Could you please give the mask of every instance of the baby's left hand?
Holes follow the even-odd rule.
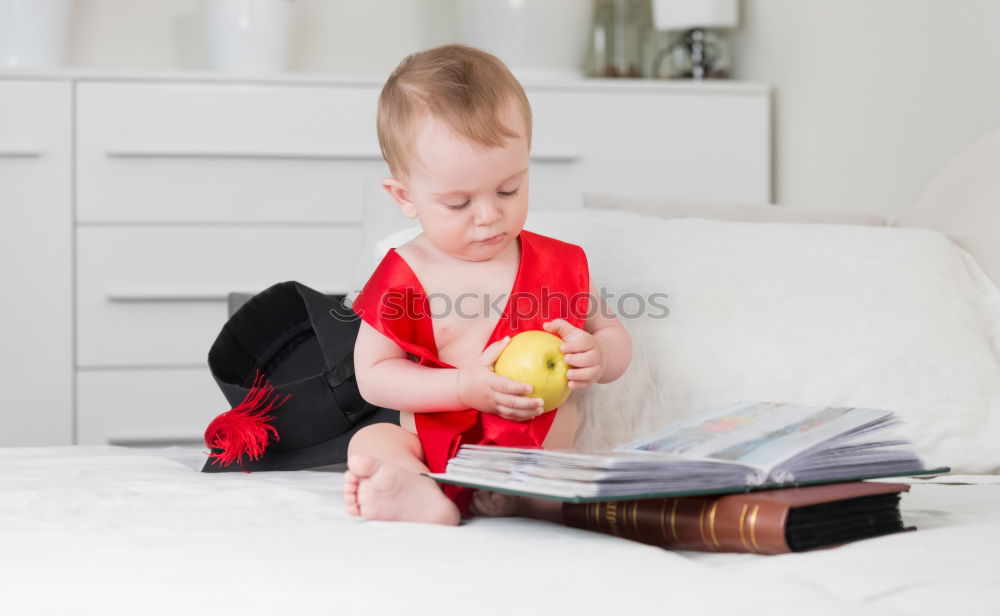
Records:
[[[557,319],[543,324],[543,329],[562,338],[564,343],[559,348],[564,354],[566,362],[571,368],[567,373],[570,389],[575,390],[584,388],[595,382],[604,374],[605,362],[596,338],[591,334],[582,329],[573,326],[563,319]]]

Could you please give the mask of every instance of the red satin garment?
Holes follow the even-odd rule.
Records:
[[[505,337],[527,330],[542,330],[542,324],[561,317],[577,328],[583,328],[589,305],[589,273],[585,252],[578,246],[523,230],[518,234],[521,250],[520,262],[512,289],[500,318],[483,348]],[[395,250],[391,249],[385,256],[352,306],[355,313],[410,354],[416,356],[419,365],[437,368],[455,368],[439,359],[434,336],[428,297],[415,274]],[[541,447],[558,409],[523,422],[504,419],[498,415],[470,408],[458,411],[414,413],[418,437],[422,445],[427,465],[431,472],[443,472],[449,459],[455,455],[462,444],[490,444],[523,447]],[[458,486],[444,486],[444,491],[458,506],[463,515],[467,515],[472,491]]]

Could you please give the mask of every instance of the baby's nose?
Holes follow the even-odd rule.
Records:
[[[491,200],[482,201],[476,212],[475,220],[476,224],[487,226],[496,222],[502,217],[502,212],[499,206]]]

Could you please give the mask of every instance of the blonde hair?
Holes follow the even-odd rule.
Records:
[[[377,116],[377,129],[380,148],[392,174],[398,178],[409,175],[409,162],[413,160],[414,136],[417,120],[428,114],[444,122],[457,133],[475,142],[491,148],[502,146],[507,139],[518,135],[500,121],[501,110],[512,102],[521,109],[527,128],[527,144],[530,149],[532,119],[530,105],[521,84],[498,58],[484,51],[463,45],[452,44],[434,48],[407,56],[390,75],[380,94]]]

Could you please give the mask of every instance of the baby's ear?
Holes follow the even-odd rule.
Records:
[[[409,193],[405,185],[397,179],[392,177],[388,177],[383,180],[382,185],[393,199],[404,214],[409,218],[417,218],[417,213],[416,208],[410,199]]]

